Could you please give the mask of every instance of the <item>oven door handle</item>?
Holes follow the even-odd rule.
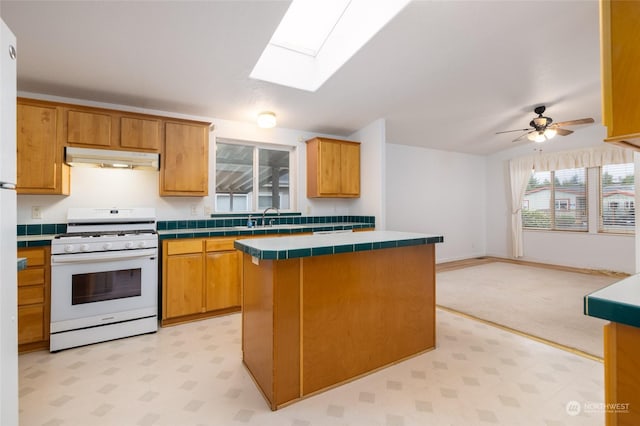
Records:
[[[157,256],[157,248],[150,248],[148,249],[125,250],[121,251],[103,252],[82,253],[63,255],[52,255],[51,260],[51,266],[75,263],[106,262],[116,260],[136,259],[139,258]]]

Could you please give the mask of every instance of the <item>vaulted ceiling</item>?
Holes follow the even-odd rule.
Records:
[[[224,119],[253,122],[259,110],[275,110],[281,127],[346,136],[379,118],[386,118],[387,142],[484,155],[511,147],[517,133],[494,135],[498,131],[528,127],[535,105],[547,105],[546,115],[559,122],[589,116],[600,122],[600,86],[598,4],[596,0],[572,1],[413,1],[314,94],[248,78],[251,70],[287,8],[288,0],[134,1],[1,1],[0,14],[18,38],[18,90]],[[580,138],[580,127],[574,134],[566,137]]]

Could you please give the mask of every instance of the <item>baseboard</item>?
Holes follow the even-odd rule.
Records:
[[[583,268],[552,264],[528,261],[518,259],[506,258],[494,256],[482,256],[478,257],[440,263],[436,265],[436,271],[441,272],[469,267],[486,263],[496,262],[500,262],[524,265],[571,272],[582,273],[594,275],[599,275],[623,278],[627,277],[631,274],[613,271]]]

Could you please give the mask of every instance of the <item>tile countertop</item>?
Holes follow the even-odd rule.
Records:
[[[235,240],[235,248],[260,259],[285,259],[371,250],[416,245],[432,244],[444,242],[442,236],[417,233],[386,231],[366,231],[362,232],[325,234],[271,238]]]
[[[292,234],[316,232],[370,228],[376,227],[370,223],[348,222],[336,222],[334,223],[287,224],[262,227],[263,226],[249,228],[242,226],[203,228],[182,229],[158,230],[159,239],[186,238],[214,237],[223,236],[245,236],[275,234]]]
[[[590,316],[640,328],[640,274],[636,274],[589,294],[584,297],[584,314]]]

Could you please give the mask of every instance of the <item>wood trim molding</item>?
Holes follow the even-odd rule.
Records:
[[[495,262],[500,262],[524,265],[570,272],[583,273],[593,275],[602,275],[612,277],[626,278],[631,274],[613,271],[573,267],[569,266],[543,263],[491,256],[480,257],[440,263],[436,265],[436,272],[442,272],[464,268],[477,265]]]

